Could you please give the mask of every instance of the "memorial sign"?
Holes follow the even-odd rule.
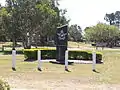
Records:
[[[67,49],[68,42],[67,44],[68,38],[68,26],[67,25],[63,25],[65,26],[58,27],[56,33],[56,42],[55,40],[56,44],[57,53],[56,56],[56,61],[58,61],[60,63],[65,63],[65,52]]]

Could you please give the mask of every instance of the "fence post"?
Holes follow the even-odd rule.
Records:
[[[92,67],[92,71],[96,71],[96,67],[95,69],[96,63],[96,53],[97,52],[93,51],[92,56],[93,63]]]
[[[38,54],[37,52],[38,56],[38,70],[41,71],[42,71],[41,68],[41,61],[42,63],[41,58],[41,50],[38,50]]]
[[[68,50],[66,50],[65,53],[65,71],[69,71],[68,68]]]
[[[16,62],[16,50],[12,50],[12,70],[14,70],[15,72],[16,68],[15,70]]]

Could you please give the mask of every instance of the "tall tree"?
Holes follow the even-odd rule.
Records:
[[[2,15],[6,15],[6,13],[4,7],[0,6],[0,41],[6,41],[5,29],[3,27],[2,19]]]
[[[70,26],[68,31],[69,35],[69,39],[77,42],[80,41],[82,41],[82,32],[81,27],[76,24],[74,25],[72,25]]]
[[[6,15],[2,15],[3,19],[2,22],[3,20],[4,25],[3,25],[5,30],[6,30],[8,37],[11,38],[14,43],[13,44],[13,48],[15,48],[15,43],[17,40],[18,39],[22,39],[22,41],[25,49],[26,48],[31,48],[29,47],[27,42],[29,37],[30,42],[34,37],[36,38],[40,38],[39,41],[41,45],[45,45],[47,41],[47,38],[53,36],[54,32],[55,34],[56,27],[63,24],[68,23],[65,17],[64,18],[64,14],[61,15],[60,12],[61,12],[57,6],[55,5],[56,1],[55,3],[56,0],[6,0],[6,7],[4,8],[6,13]],[[36,44],[37,42],[39,40],[36,40]],[[28,37],[26,36],[29,35]]]
[[[95,42],[95,43],[100,42],[107,43],[109,45],[114,45],[114,44],[116,40],[119,36],[120,31],[119,30],[118,28],[112,25],[111,26],[106,24],[100,23],[99,23],[95,26],[91,27],[87,29],[86,28],[85,35],[85,36],[88,41]]]
[[[115,14],[115,24],[118,28],[120,25],[120,11],[116,11]]]
[[[116,11],[115,13],[106,14],[104,18],[107,22],[109,22],[110,25],[114,25],[118,27],[120,26],[120,11]]]
[[[109,13],[111,14],[106,14],[104,18],[107,22],[109,22],[110,25],[114,25],[115,23],[115,14],[113,13]]]

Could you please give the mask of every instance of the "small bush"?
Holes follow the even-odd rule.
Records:
[[[56,57],[56,50],[53,48],[50,49],[46,48],[38,48],[36,49],[24,49],[23,51],[25,58],[33,59],[37,60],[37,51],[40,50],[41,50],[41,58],[44,59],[55,59]]]
[[[55,59],[56,57],[56,50],[43,50],[41,51],[42,57],[42,59]]]
[[[76,59],[74,60],[78,59],[79,61],[79,59],[86,60],[88,59],[88,55],[87,57],[88,53],[85,51],[69,51],[69,59]]]
[[[8,83],[6,83],[0,80],[0,90],[10,90],[10,85],[9,87]]]
[[[37,50],[34,50],[30,49],[32,50],[27,50],[23,52],[25,57],[25,58],[34,59],[36,60],[37,58]]]
[[[46,49],[42,49],[42,51],[39,47],[38,49],[24,49],[24,52],[25,58],[33,59],[37,60],[37,51],[40,50],[41,50],[41,58],[44,59],[56,59],[56,53],[57,53],[55,49],[48,49],[50,48]],[[92,60],[92,52],[90,51],[69,51],[69,56],[68,54],[69,58],[68,56],[69,60]],[[102,54],[98,52],[97,51],[96,56],[97,62],[101,62],[102,58]]]
[[[3,53],[5,55],[12,54],[12,50],[4,50]],[[16,50],[16,54],[23,54],[23,51],[21,50]]]

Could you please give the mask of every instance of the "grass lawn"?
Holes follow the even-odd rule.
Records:
[[[88,44],[80,42],[73,42],[69,41],[68,43],[68,47],[80,48],[83,47],[92,48],[91,44]]]
[[[68,47],[73,48],[82,48],[82,47],[93,48],[90,44],[87,44],[79,42],[80,43],[68,41]],[[0,52],[2,49],[2,45],[8,46],[6,45],[12,45],[12,42],[3,42],[5,43],[0,43]],[[12,47],[4,47],[4,50],[12,50]],[[22,48],[15,48],[18,50],[24,49]],[[20,43],[19,42],[19,44],[20,44]],[[46,47],[47,47],[47,46],[46,45]],[[84,48],[84,49],[85,49],[86,48]]]
[[[24,56],[22,55],[17,55],[17,59],[16,63],[17,65],[16,67],[17,71],[15,71],[15,72],[11,70],[11,59],[12,59],[11,55],[0,55],[0,78],[9,83],[12,88],[18,88],[21,90],[25,89],[26,90],[62,90],[60,89],[67,90],[94,90],[107,90],[112,89],[119,90],[120,86],[120,77],[119,79],[120,73],[120,50],[118,49],[110,49],[106,48],[103,50],[100,49],[99,51],[103,53],[103,60],[104,64],[98,64],[96,65],[96,69],[99,73],[92,72],[92,65],[90,64],[77,64],[71,65],[68,67],[71,72],[65,72],[64,69],[64,65],[59,65],[48,63],[42,63],[42,72],[37,71],[37,67],[38,63],[37,61],[33,62],[24,62]],[[68,42],[68,46],[71,47],[78,47],[82,49],[89,50],[93,49],[93,47],[92,46],[88,44],[72,42]]]
[[[31,88],[36,88],[36,90],[41,87],[37,86],[40,84],[44,85],[43,87],[47,87],[45,86],[51,84],[54,86],[49,86],[46,88],[56,88],[58,84],[62,89],[64,87],[61,85],[65,84],[64,88],[68,88],[67,83],[69,86],[69,83],[75,87],[76,89],[79,88],[83,88],[74,86],[77,85],[79,86],[81,84],[88,90],[91,88],[89,87],[87,88],[88,85],[100,84],[103,85],[101,84],[109,85],[107,84],[114,85],[120,85],[120,77],[119,79],[120,73],[120,50],[104,50],[100,52],[104,53],[103,54],[103,58],[104,64],[98,64],[96,65],[96,69],[99,73],[92,72],[91,67],[92,69],[92,65],[90,64],[77,64],[71,65],[70,64],[69,69],[71,72],[66,72],[64,71],[64,67],[63,65],[59,65],[48,63],[42,63],[42,72],[37,71],[37,61],[33,62],[23,62],[24,58],[24,56],[22,55],[18,55],[17,58],[17,65],[16,67],[17,71],[15,72],[14,73],[11,69],[11,56],[9,55],[4,55],[6,56],[1,55],[0,58],[0,77],[3,78],[10,83],[11,87],[18,88],[25,88],[33,83],[34,83],[32,87],[28,87]],[[48,90],[50,89],[46,89],[44,90]],[[50,90],[54,90],[56,89],[52,89]],[[42,89],[44,88],[40,88]],[[20,83],[21,82],[23,83]],[[48,84],[45,84],[46,83]],[[85,85],[87,86],[84,86]]]

